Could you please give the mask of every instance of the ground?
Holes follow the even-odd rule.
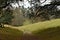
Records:
[[[0,40],[21,40],[21,38],[22,32],[18,30],[10,28],[0,28]]]
[[[1,40],[9,40],[10,39],[11,40],[12,39],[12,40],[60,40],[60,19],[53,19],[53,20],[45,21],[45,22],[39,22],[34,24],[26,25],[26,26],[21,26],[21,27],[14,27],[15,26],[5,25],[6,28],[4,28],[2,29],[2,28],[0,28],[0,31],[2,31],[2,32],[0,32],[0,38]],[[11,30],[13,30],[12,32]],[[6,30],[5,29],[6,29]],[[3,31],[2,30],[3,30]],[[17,30],[17,31],[16,31]],[[9,37],[8,36],[9,36]]]
[[[30,24],[25,26],[14,27],[16,26],[4,25],[7,27],[13,28],[23,31],[28,31],[32,32],[37,30],[41,30],[50,28],[60,26],[60,19],[55,19],[47,21],[43,22],[39,22],[34,24]]]

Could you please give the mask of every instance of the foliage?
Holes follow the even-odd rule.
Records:
[[[41,20],[42,19],[42,20],[50,20],[50,19],[60,18],[60,15],[58,11],[60,11],[60,10],[57,9],[57,6],[59,6],[60,5],[60,1],[59,0],[53,0],[50,2],[50,4],[46,4],[47,5],[41,6],[41,4],[45,3],[47,0],[44,1],[43,3],[41,3],[39,0],[34,0],[33,1],[31,0],[31,2],[29,1],[31,5],[34,5],[32,7],[28,9],[30,10],[29,18],[32,18],[33,20],[37,19],[36,21],[39,19]],[[58,16],[59,16],[59,17]],[[40,17],[40,18],[39,18]],[[34,19],[33,19],[34,18]]]
[[[3,15],[0,17],[0,23],[7,23],[11,22],[12,17],[13,19],[12,13],[13,15],[12,10],[8,9],[2,12],[4,13],[0,13]]]
[[[13,11],[11,9],[7,8],[6,10],[2,10],[0,13],[0,25],[4,24],[10,24],[12,20],[13,16],[12,13],[13,15]],[[2,23],[3,24],[1,24],[1,23]]]

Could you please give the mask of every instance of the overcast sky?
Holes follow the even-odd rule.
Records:
[[[42,4],[41,5],[43,6],[47,4],[50,4],[51,0],[48,0]],[[40,2],[45,1],[43,0]]]
[[[22,6],[24,5],[25,8],[31,7],[28,1],[26,0],[23,1],[25,2],[20,2],[19,0],[19,5]],[[46,4],[50,4],[51,0],[47,0],[45,3],[41,4],[41,6],[45,5]],[[18,7],[18,4],[16,3],[12,3],[13,7]],[[42,3],[44,0],[41,0]]]
[[[25,8],[30,7],[31,7],[28,1],[26,0],[24,0],[24,6]],[[50,4],[51,0],[48,0],[44,3],[40,5],[43,6],[47,4]],[[41,3],[45,1],[46,0],[41,0]]]
[[[31,7],[31,6],[27,0],[24,0],[24,2],[19,1],[19,5],[21,6],[25,6],[23,7],[26,8]],[[41,4],[43,1],[44,3],[40,5],[43,6],[47,4],[50,4],[51,0],[47,0],[45,3],[44,0],[41,0]],[[11,4],[14,6],[12,7],[16,7],[14,8],[18,7],[18,4],[16,3]],[[58,9],[60,9],[60,6],[57,6]]]

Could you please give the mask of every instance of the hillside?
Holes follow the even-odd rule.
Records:
[[[28,26],[23,26],[19,28],[17,28],[23,31],[32,31],[41,30],[54,27],[60,26],[60,19],[54,19],[52,20],[47,21],[43,22],[39,22],[34,24],[26,25]]]
[[[23,38],[23,40],[60,40],[60,19],[57,19],[53,20],[42,22],[37,23],[25,26],[23,26],[20,28],[19,29],[23,31],[24,33],[25,31],[25,34]],[[31,34],[32,32],[32,36]]]
[[[43,22],[39,22],[37,23],[24,26],[18,27],[9,26],[5,28],[0,28],[0,40],[60,40],[60,19],[54,19],[52,20],[51,20]],[[9,28],[8,29],[8,27],[9,27]],[[15,29],[12,29],[13,28]],[[16,30],[17,29],[19,30]],[[21,32],[22,31],[24,32]]]

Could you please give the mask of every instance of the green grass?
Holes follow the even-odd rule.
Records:
[[[28,19],[27,18],[23,24],[24,26],[27,25],[31,24],[31,20]]]
[[[20,40],[22,35],[22,31],[16,30],[17,29],[7,28],[0,28],[0,40]]]
[[[30,36],[26,36],[26,38],[28,40],[29,37],[31,40],[34,40],[35,38],[37,38],[36,40],[60,40],[60,19],[54,19],[55,20],[45,21],[45,22],[39,22],[39,23],[31,24],[26,26],[22,26],[20,29],[20,30],[22,30],[22,31],[29,31],[32,32],[33,34],[32,36],[31,35]],[[35,38],[32,38],[32,37],[35,37]],[[30,37],[31,36],[31,37]]]
[[[35,31],[33,32],[35,36],[36,36],[40,39],[39,40],[41,39],[42,40],[60,40],[60,26],[56,26],[58,27],[54,27],[42,30]]]
[[[46,29],[48,28],[60,26],[60,19],[52,19],[54,20],[44,21],[46,22],[41,22],[33,24],[27,25],[28,26],[23,26],[18,29],[26,31],[31,31],[32,32],[33,31]]]
[[[34,40],[34,38],[32,38],[32,37],[38,38],[37,40],[60,40],[60,19],[53,19],[53,20],[45,21],[45,22],[39,22],[34,24],[26,25],[27,26],[17,27],[18,29],[20,29],[20,30],[16,30],[16,29],[8,28],[7,26],[6,28],[0,28],[0,40],[22,40],[22,39],[27,40],[30,38],[31,40]],[[29,31],[33,33],[33,35],[30,35],[30,34],[25,34],[25,35],[23,35],[24,37],[22,37],[23,32],[22,31]],[[31,36],[29,37],[29,36]],[[25,39],[24,38],[25,37]],[[21,38],[23,38],[21,39]],[[21,31],[20,31],[21,30]],[[30,37],[31,37],[31,38]],[[28,38],[28,39],[27,38]]]

